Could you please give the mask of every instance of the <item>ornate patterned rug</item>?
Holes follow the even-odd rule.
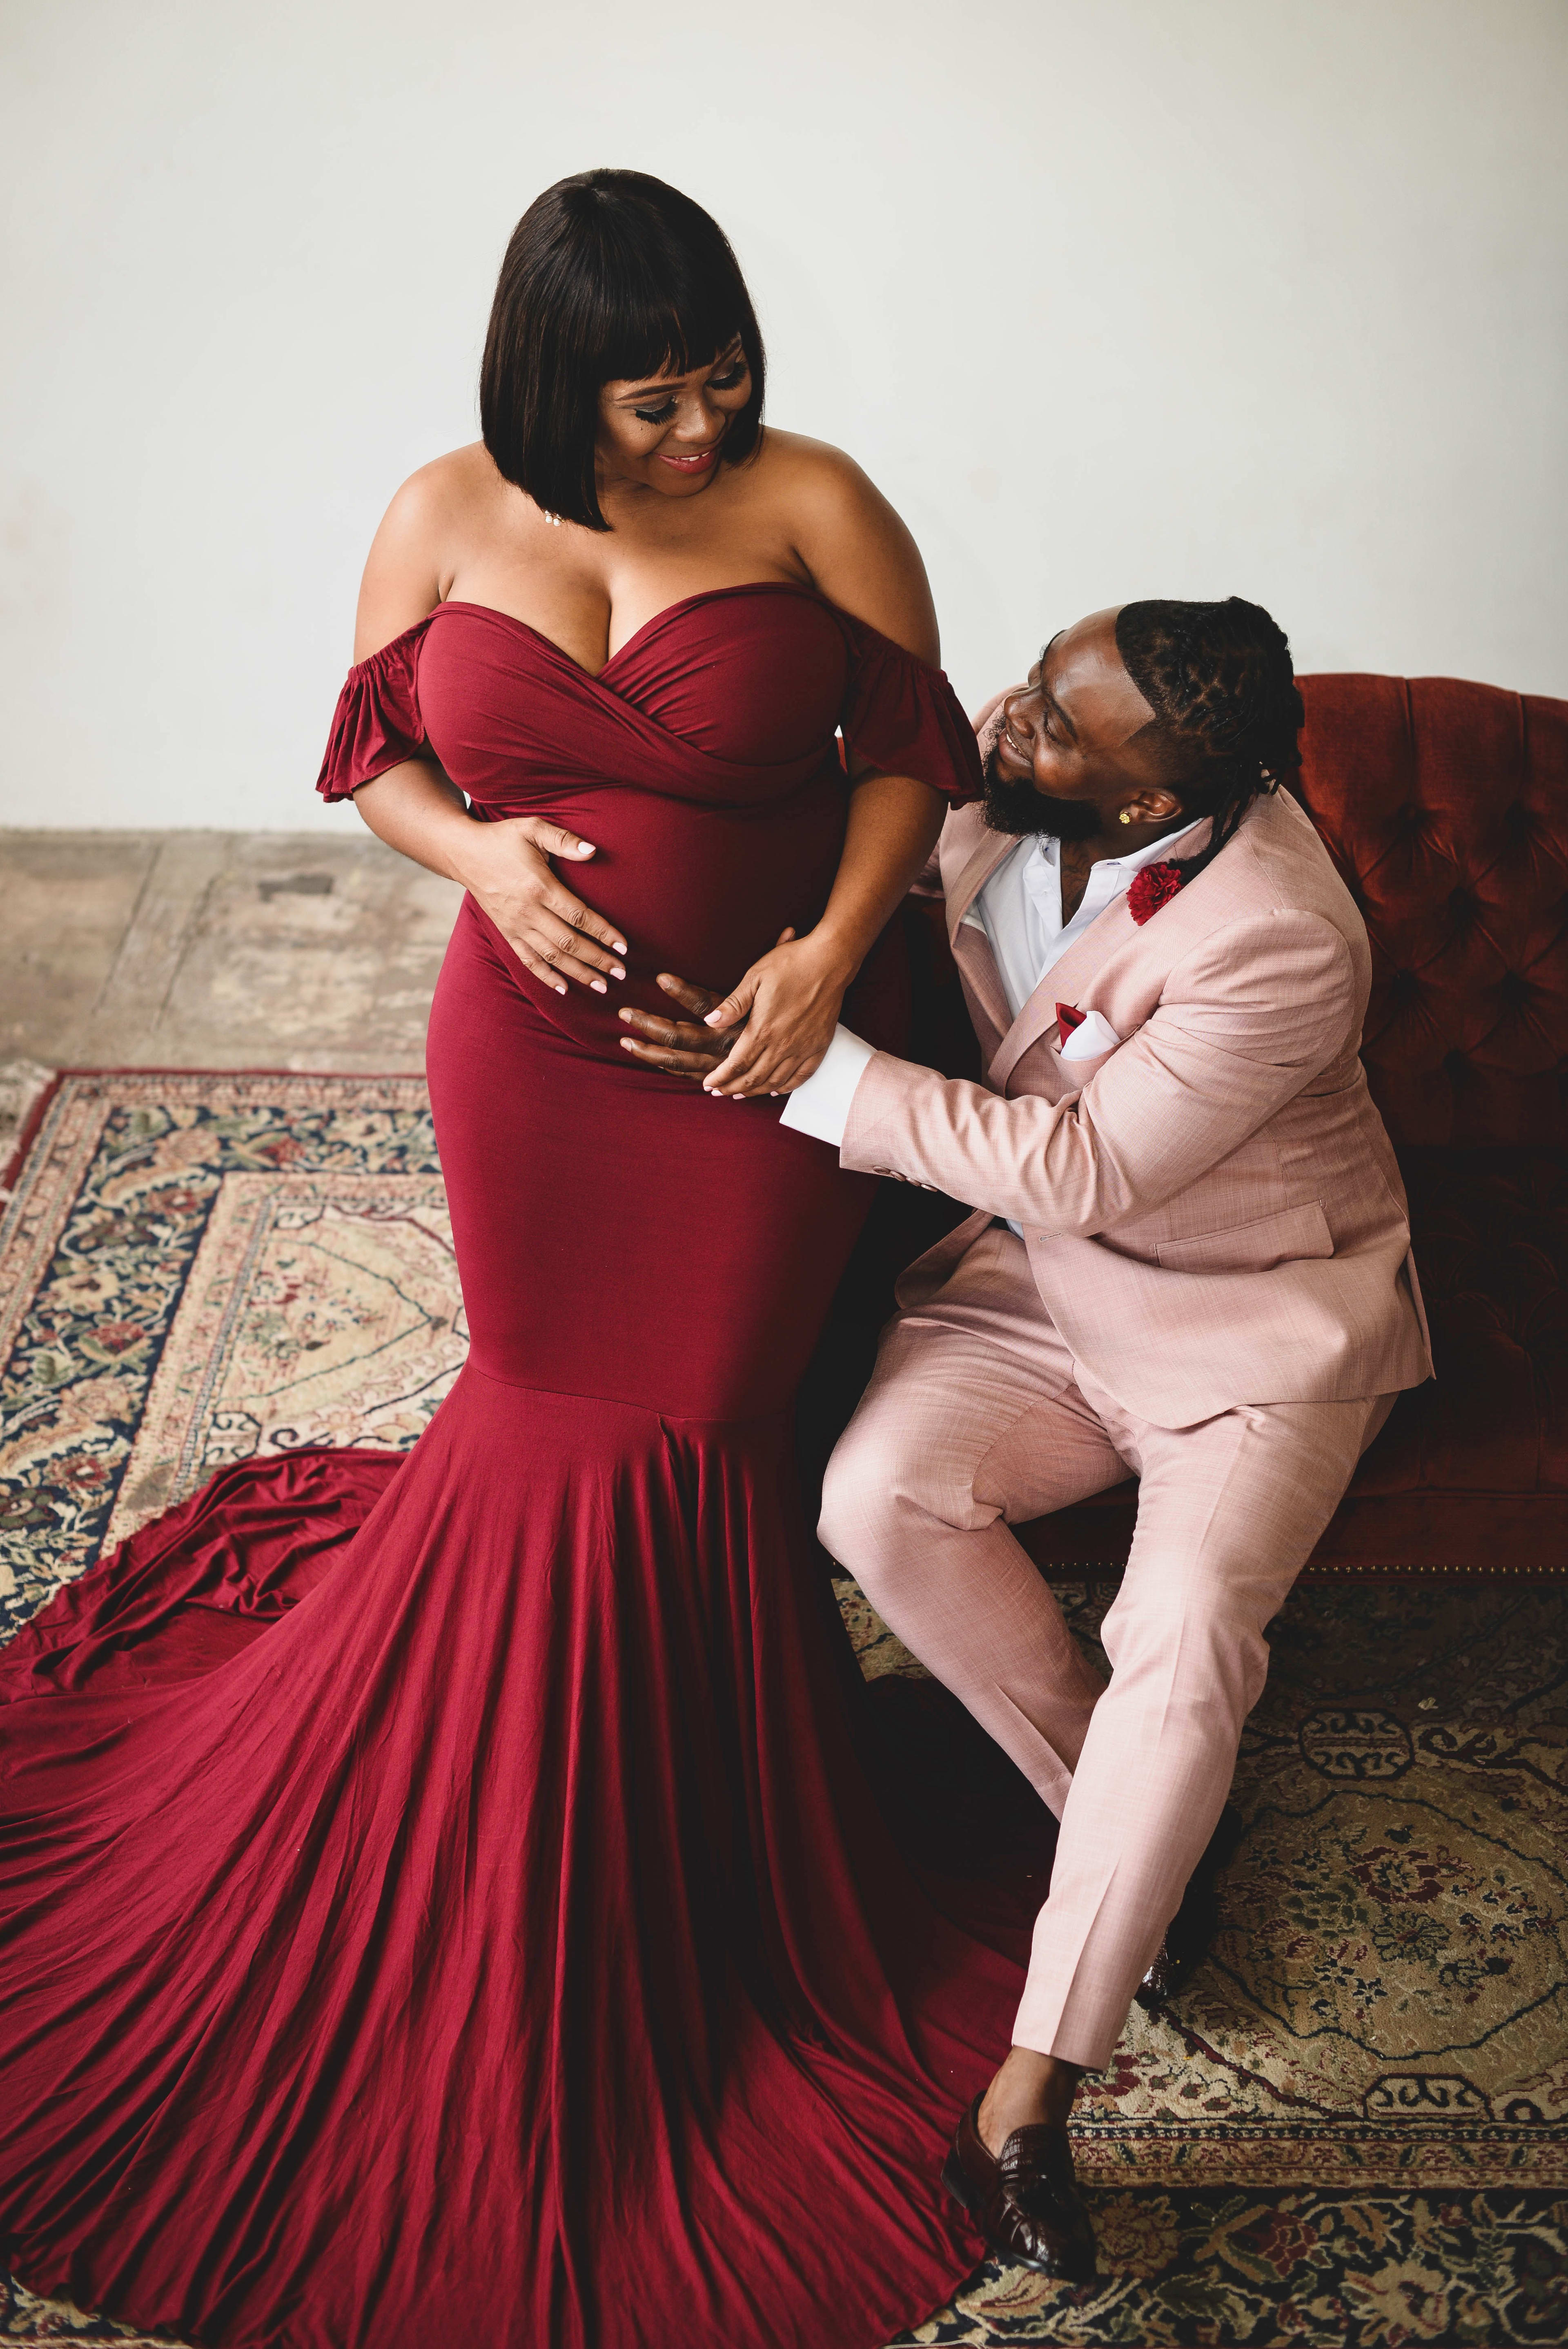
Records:
[[[1247,1831],[1223,1881],[1223,1927],[1211,1961],[1175,2015],[1157,2024],[1139,2015],[1082,2108],[1076,2154],[1093,2194],[1105,2278],[1092,2292],[988,2266],[907,2343],[1001,2344],[1559,2344],[1568,2337],[1568,1645],[1559,1589],[1415,1583],[1300,1588],[1274,1627],[1272,1681],[1245,1739],[1235,1795]],[[12,1629],[111,1543],[233,1460],[306,1444],[412,1444],[457,1373],[466,1339],[427,1100],[419,1080],[140,1073],[67,1078],[49,1097],[0,1224],[0,1614]],[[0,2339],[129,2340],[116,2328],[14,2291],[0,2302]],[[840,1596],[868,1675],[923,1676],[848,1582]],[[1065,1586],[1063,1603],[1091,1651],[1110,1586]]]

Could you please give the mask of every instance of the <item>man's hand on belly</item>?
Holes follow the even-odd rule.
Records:
[[[813,1073],[832,1039],[845,985],[842,972],[810,940],[799,941],[788,927],[771,952],[751,967],[737,988],[722,999],[670,973],[658,974],[658,985],[695,1018],[694,1022],[673,1021],[624,1007],[620,1016],[649,1040],[643,1044],[623,1038],[625,1048],[651,1063],[701,1082],[707,1090],[736,1099],[791,1092]],[[744,1020],[721,1015],[744,1010]]]
[[[622,1008],[619,1017],[646,1041],[623,1037],[623,1048],[645,1062],[700,1083],[725,1060],[741,1030],[712,1029],[700,1022],[722,999],[717,994],[667,973],[660,973],[656,983],[692,1017],[691,1022],[666,1019],[630,1007]]]

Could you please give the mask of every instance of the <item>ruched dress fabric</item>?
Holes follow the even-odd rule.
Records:
[[[898,1855],[861,1766],[842,1631],[799,1516],[789,1404],[869,1198],[820,1143],[779,1125],[780,1103],[717,1102],[621,1050],[620,1000],[666,1007],[651,977],[665,967],[726,988],[779,934],[820,914],[841,850],[848,792],[834,740],[959,797],[978,786],[974,739],[943,678],[805,589],[761,585],[691,597],[657,616],[593,678],[532,628],[486,607],[451,602],[349,674],[321,785],[340,797],[427,743],[486,815],[546,812],[599,846],[571,883],[631,941],[625,988],[558,997],[529,976],[470,899],[460,913],[432,1010],[428,1072],[472,1345],[468,1367],[407,1458],[317,1453],[232,1469],[53,1601],[0,1659],[3,1793],[0,2222],[25,2282],[192,2343],[264,2349],[873,2349],[944,2299],[981,2251],[938,2182],[956,2113],[1006,2045],[1027,1937],[973,1928]],[[895,1041],[898,971],[885,948],[869,962],[851,1016]]]

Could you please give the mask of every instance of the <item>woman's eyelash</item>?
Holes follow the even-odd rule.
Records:
[[[709,378],[710,388],[719,390],[733,388],[743,379],[747,370],[747,362],[741,358],[736,362],[726,375]],[[661,423],[668,420],[675,414],[676,403],[672,398],[656,409],[637,408],[633,411],[638,419],[652,423]]]

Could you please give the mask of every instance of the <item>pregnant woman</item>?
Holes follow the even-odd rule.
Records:
[[[1018,1969],[943,1919],[890,1844],[851,1744],[840,1631],[805,1552],[789,1444],[789,1404],[868,1200],[819,1143],[779,1127],[777,1098],[817,1065],[846,992],[856,1029],[894,1040],[899,971],[880,934],[932,843],[944,804],[979,786],[974,740],[944,679],[920,558],[891,509],[835,451],[760,428],[763,351],[734,256],[705,212],[656,181],[598,171],[551,189],[523,218],[504,262],[483,367],[484,442],[434,463],[401,491],[377,538],[322,783],[397,847],[468,885],[429,1026],[429,1077],[472,1343],[453,1393],[354,1534],[367,1473],[351,1458],[258,1464],[242,1520],[209,1494],[150,1529],[28,1627],[0,1673],[6,1787],[0,2222],[27,2282],[189,2340],[245,2349],[872,2349],[944,2297],[979,2251],[937,2183],[955,2118],[1006,2044]],[[716,1096],[650,1064],[620,1009],[674,1009],[656,983],[670,969],[734,990]]]

